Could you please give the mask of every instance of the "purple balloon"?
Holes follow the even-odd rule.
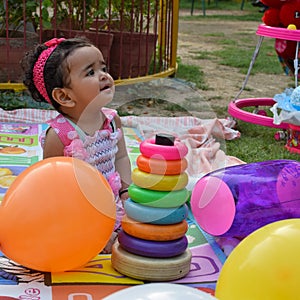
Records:
[[[255,230],[270,223],[285,219],[296,218],[300,218],[300,162],[292,160],[272,160],[228,167],[214,171],[201,178],[196,184],[192,192],[191,199],[191,208],[196,220],[200,227],[210,234],[217,236],[224,237],[242,239]]]

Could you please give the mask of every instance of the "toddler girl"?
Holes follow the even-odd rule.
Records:
[[[81,159],[89,163],[95,167],[102,173],[109,183],[115,196],[117,208],[117,219],[114,233],[104,252],[109,252],[112,243],[116,236],[116,232],[119,227],[123,212],[122,200],[127,199],[127,188],[131,180],[130,164],[122,131],[120,118],[115,110],[104,107],[112,101],[115,91],[114,81],[106,70],[106,65],[100,50],[84,38],[59,39],[55,38],[43,44],[38,45],[34,50],[27,52],[21,63],[25,73],[24,81],[34,100],[51,104],[60,114],[54,119],[49,121],[49,127],[43,139],[43,158],[58,156],[69,156]]]

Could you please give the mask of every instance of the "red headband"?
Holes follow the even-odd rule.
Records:
[[[54,38],[44,43],[48,48],[43,51],[40,55],[34,66],[33,71],[33,80],[36,87],[40,94],[44,97],[47,102],[51,104],[51,101],[48,95],[45,87],[44,76],[44,67],[48,59],[52,53],[61,42],[65,40],[64,38]]]

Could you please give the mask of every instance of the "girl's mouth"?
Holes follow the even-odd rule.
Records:
[[[104,87],[99,90],[102,91],[103,91],[110,88],[110,87],[111,86],[108,85],[104,86]]]

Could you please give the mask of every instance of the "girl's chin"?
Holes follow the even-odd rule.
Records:
[[[101,93],[91,102],[89,106],[92,107],[102,107],[106,105],[112,101],[114,96],[114,93]]]

